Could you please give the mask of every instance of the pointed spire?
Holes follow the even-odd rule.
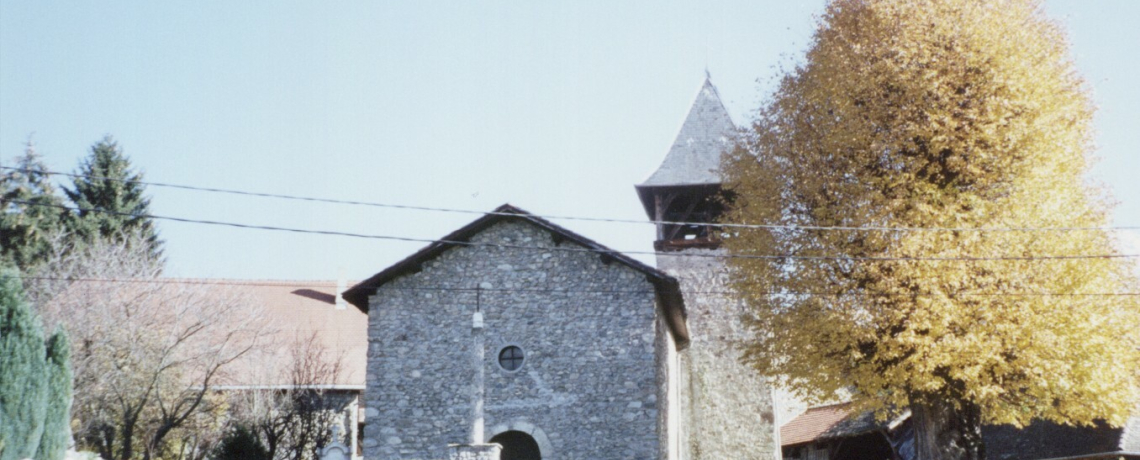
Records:
[[[706,69],[706,77],[673,144],[659,168],[643,183],[638,187],[714,184],[721,184],[720,163],[722,153],[732,145],[735,127],[717,92]]]

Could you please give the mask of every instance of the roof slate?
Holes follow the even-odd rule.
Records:
[[[675,186],[680,185],[719,184],[723,181],[719,173],[721,154],[732,145],[735,127],[716,90],[709,79],[706,78],[673,144],[659,168],[644,182],[639,187]]]

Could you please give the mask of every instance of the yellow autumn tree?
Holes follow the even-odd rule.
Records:
[[[832,0],[826,8],[804,61],[785,76],[771,100],[760,110],[743,145],[728,156],[725,171],[735,201],[726,221],[784,226],[770,229],[727,228],[725,247],[734,255],[780,254],[789,258],[730,258],[732,284],[754,308],[754,338],[745,357],[759,370],[814,402],[851,398],[858,408],[889,412],[911,408],[920,459],[981,457],[981,423],[1024,425],[1037,418],[1067,424],[1123,423],[1136,403],[1140,350],[1140,298],[1116,294],[1139,291],[1128,260],[1120,254],[1107,225],[1110,207],[1103,192],[1085,182],[1092,149],[1092,107],[1086,86],[1073,68],[1062,27],[1045,17],[1039,0]]]

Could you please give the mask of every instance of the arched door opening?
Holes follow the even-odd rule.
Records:
[[[503,448],[501,455],[501,460],[541,460],[540,448],[535,439],[525,432],[517,431],[505,431],[491,438],[489,442],[501,444]]]

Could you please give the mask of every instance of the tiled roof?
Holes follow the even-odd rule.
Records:
[[[850,436],[864,433],[884,427],[887,423],[880,423],[876,422],[872,413],[868,412],[852,416],[849,403],[837,404],[810,408],[805,412],[780,428],[781,446],[788,446],[806,443],[826,439]]]
[[[263,310],[268,326],[274,329],[277,346],[265,353],[260,353],[238,362],[228,373],[224,382],[218,382],[223,386],[281,386],[291,384],[290,372],[294,349],[314,337],[315,343],[330,356],[340,356],[341,370],[335,381],[328,383],[340,387],[364,388],[366,375],[367,315],[348,304],[339,310],[336,306],[337,281],[279,281],[207,280],[229,285],[239,290]]]

